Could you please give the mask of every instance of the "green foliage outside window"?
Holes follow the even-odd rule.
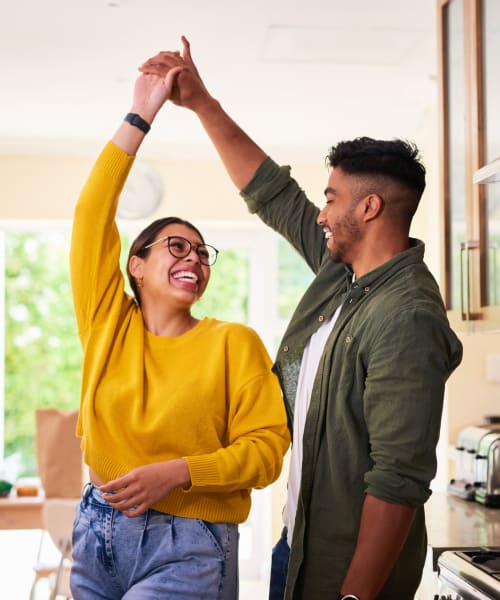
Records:
[[[206,316],[228,321],[247,323],[248,319],[248,265],[246,252],[233,250],[221,250],[216,263],[211,269],[211,277],[207,288],[203,296],[193,307],[193,315],[198,318]]]
[[[76,324],[73,311],[68,273],[67,242],[65,235],[51,232],[34,233],[6,234],[5,262],[6,266],[5,293],[5,457],[19,452],[25,475],[33,474],[36,470],[34,454],[34,412],[35,408],[54,407],[68,409],[78,407],[80,387],[81,348],[76,333]]]
[[[314,276],[312,271],[307,264],[295,249],[290,246],[285,240],[280,239],[278,242],[278,258],[279,262],[278,283],[278,303],[279,317],[282,319],[288,319],[292,314],[304,292],[312,280]]]

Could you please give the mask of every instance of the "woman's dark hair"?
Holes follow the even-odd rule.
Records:
[[[353,140],[340,142],[331,148],[326,158],[329,167],[340,167],[345,174],[358,175],[386,176],[404,185],[415,193],[418,201],[424,191],[426,170],[420,159],[418,149],[415,144],[400,139],[388,140],[378,140],[367,137],[360,137]]]
[[[176,224],[185,226],[197,233],[204,244],[204,239],[198,228],[188,221],[174,216],[155,220],[143,230],[139,234],[135,239],[131,245],[128,256],[126,269],[129,282],[136,300],[140,306],[140,296],[136,280],[130,272],[129,266],[130,258],[136,256],[143,258],[147,257],[151,249],[144,247],[154,242],[159,232],[169,225]]]

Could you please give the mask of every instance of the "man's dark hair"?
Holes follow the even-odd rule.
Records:
[[[388,140],[376,140],[369,137],[360,137],[350,141],[343,141],[331,147],[326,159],[329,167],[338,167],[347,174],[356,175],[380,176],[389,178],[402,184],[414,192],[419,200],[425,188],[425,178],[426,170],[419,157],[419,151],[415,144],[400,139]]]

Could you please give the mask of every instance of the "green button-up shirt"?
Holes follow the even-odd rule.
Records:
[[[316,275],[293,315],[280,347],[274,368],[280,379],[291,425],[298,377],[304,347],[313,332],[342,304],[341,312],[323,351],[314,383],[304,431],[301,487],[290,556],[286,598],[310,600],[336,598],[355,549],[365,495],[369,494],[382,500],[416,508],[416,516],[405,545],[379,598],[397,600],[412,599],[419,582],[426,553],[426,535],[423,505],[431,494],[429,486],[436,473],[436,446],[438,441],[446,379],[461,361],[462,345],[450,327],[437,283],[423,261],[424,243],[411,238],[409,249],[353,282],[348,267],[331,261],[322,228],[315,224],[319,211],[290,176],[290,167],[279,167],[268,157],[242,193],[250,210],[287,239],[303,257]]]

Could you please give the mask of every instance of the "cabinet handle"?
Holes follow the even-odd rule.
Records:
[[[473,315],[471,309],[470,260],[471,251],[479,248],[479,242],[475,241],[468,241],[460,243],[460,289],[461,311],[462,319],[468,321],[476,319],[478,315]],[[464,275],[464,254],[466,266],[465,273]]]
[[[488,246],[490,253],[491,266],[491,270],[493,274],[492,280],[493,296],[490,301],[493,306],[497,306],[497,250],[498,246],[496,242],[489,242]]]

